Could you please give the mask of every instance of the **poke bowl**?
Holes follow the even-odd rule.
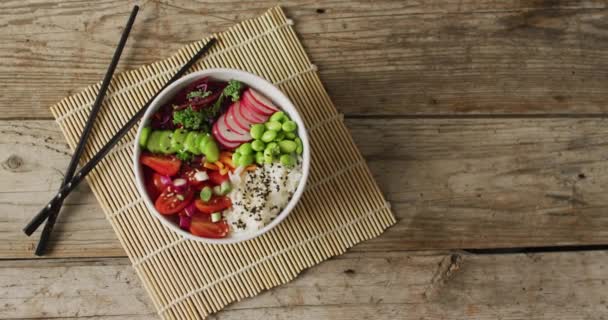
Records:
[[[133,164],[137,187],[149,211],[169,229],[189,239],[210,243],[224,244],[241,242],[266,233],[285,219],[297,204],[305,188],[310,166],[310,152],[308,136],[302,119],[289,98],[271,83],[251,73],[234,69],[208,69],[192,73],[176,81],[160,92],[142,118],[134,144]]]

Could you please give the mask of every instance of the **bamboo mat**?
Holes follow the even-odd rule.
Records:
[[[367,166],[320,81],[316,68],[309,60],[292,27],[292,23],[278,6],[255,19],[245,21],[214,37],[220,41],[192,70],[220,67],[238,68],[257,74],[276,84],[291,99],[303,118],[310,136],[312,160],[307,188],[299,204],[286,220],[267,234],[244,243],[229,245],[209,245],[185,239],[165,228],[146,208],[136,188],[132,166],[132,149],[136,129],[132,130],[87,179],[93,191],[150,296],[162,319],[200,319],[220,310],[228,304],[292,280],[302,270],[342,253],[359,242],[377,236],[396,221]],[[178,70],[208,39],[203,39],[184,48],[168,59],[115,76],[95,125],[83,161],[87,160]],[[99,87],[99,83],[50,107],[70,146],[74,148]]]

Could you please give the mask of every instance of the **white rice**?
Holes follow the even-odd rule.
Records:
[[[224,211],[223,217],[231,227],[231,232],[238,233],[242,233],[253,232],[262,228],[275,218],[283,210],[290,200],[297,187],[302,175],[301,161],[298,161],[298,165],[289,169],[280,163],[266,164],[258,168],[254,171],[244,173],[241,179],[232,179],[234,189],[229,194],[232,204],[232,208]]]

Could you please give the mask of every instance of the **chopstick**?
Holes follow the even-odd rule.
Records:
[[[47,204],[36,216],[47,217],[54,208],[64,200],[71,191],[78,186],[86,176],[137,123],[143,116],[150,105],[164,89],[185,74],[196,61],[209,51],[209,49],[218,41],[214,38],[211,38],[195,55],[191,57],[189,61],[182,66],[166,84],[149,99],[146,103],[112,138],[72,177]],[[47,237],[44,241],[48,241]]]
[[[139,9],[139,6],[135,5],[132,10],[127,23],[124,29],[116,49],[104,77],[100,88],[91,110],[77,146],[73,154],[67,169],[62,184],[62,188],[71,178],[76,170],[91,131],[95,120],[99,112],[106,93],[116,68]],[[24,232],[29,236],[44,222],[46,216],[37,216],[24,228]],[[49,221],[53,221],[56,217],[58,212],[61,208],[63,202],[59,202],[49,216]],[[52,227],[52,223],[47,223],[41,239],[48,235],[51,231],[47,228]],[[36,252],[38,255],[38,251],[44,249],[39,246]],[[43,243],[47,241],[40,241]]]

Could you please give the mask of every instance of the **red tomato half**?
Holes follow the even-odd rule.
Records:
[[[203,213],[207,214],[211,214],[215,212],[220,212],[225,209],[230,208],[232,204],[230,198],[223,196],[221,197],[215,197],[211,198],[209,202],[204,202],[200,199],[196,199],[194,203],[196,208]]]
[[[155,207],[161,214],[166,215],[172,215],[177,213],[184,209],[191,203],[194,193],[191,189],[187,189],[183,194],[174,193],[176,192],[169,190],[165,190],[157,199],[155,203]]]
[[[162,175],[173,176],[178,173],[181,165],[181,160],[180,160],[174,156],[156,155],[148,153],[143,153],[140,158],[140,162],[146,166],[152,169],[156,172]]]
[[[228,174],[222,175],[217,171],[211,170],[209,170],[208,173],[209,179],[216,185],[221,185],[221,183],[228,180],[229,178]]]
[[[162,189],[157,187],[156,185],[156,181],[157,181],[156,177],[157,175],[160,179],[160,175],[152,170],[146,167],[143,167],[145,186],[148,196],[152,199],[153,203],[162,192]]]
[[[194,215],[192,218],[189,230],[194,235],[202,237],[211,238],[224,238],[228,234],[229,228],[228,224],[223,220],[214,223],[210,221],[209,215]]]

